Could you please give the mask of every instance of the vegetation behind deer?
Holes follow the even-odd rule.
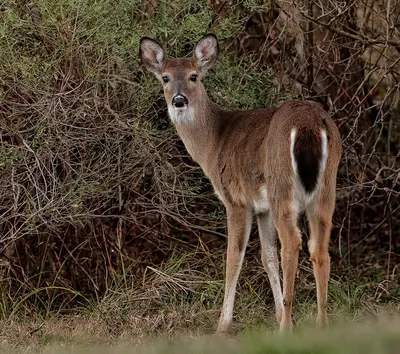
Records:
[[[374,312],[378,306],[398,300],[400,192],[400,91],[399,82],[400,60],[399,3],[386,1],[357,2],[347,5],[338,2],[236,1],[163,1],[151,0],[82,2],[77,0],[57,2],[48,0],[18,1],[5,0],[0,7],[0,202],[1,208],[0,231],[0,314],[4,320],[38,313],[42,316],[95,309],[115,333],[128,324],[150,316],[164,330],[178,318],[182,328],[188,317],[193,325],[207,329],[217,316],[222,299],[222,283],[225,247],[225,213],[200,169],[189,157],[168,119],[160,85],[138,65],[138,42],[143,35],[157,38],[171,56],[191,55],[192,46],[204,33],[215,32],[221,44],[221,55],[216,69],[204,80],[208,93],[221,106],[244,109],[260,106],[274,107],[288,98],[310,98],[319,102],[332,113],[341,133],[344,151],[339,172],[337,204],[331,246],[333,280],[330,289],[330,313]],[[241,321],[256,324],[263,316],[256,317],[259,310],[271,313],[272,296],[261,266],[257,238],[251,237],[238,295],[238,315]],[[311,268],[304,250],[295,291],[306,300],[315,297]],[[204,316],[194,318],[196,311]]]

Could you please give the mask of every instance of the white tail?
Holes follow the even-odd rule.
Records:
[[[341,143],[338,129],[330,116],[316,103],[309,101],[287,101],[277,109],[257,109],[249,111],[224,111],[210,100],[201,81],[208,70],[214,66],[218,55],[218,43],[215,35],[207,35],[200,40],[196,47],[192,58],[166,58],[162,47],[151,38],[142,38],[140,45],[140,56],[142,64],[157,76],[162,83],[170,117],[175,125],[179,135],[193,159],[198,162],[211,181],[216,193],[226,207],[228,224],[228,245],[224,301],[217,332],[226,332],[231,328],[236,286],[249,236],[253,215],[256,215],[262,249],[262,262],[270,281],[276,308],[276,317],[281,329],[292,329],[291,315],[295,276],[298,265],[298,256],[301,245],[301,237],[297,222],[298,215],[305,211],[310,227],[310,238],[309,247],[317,286],[318,314],[317,322],[322,325],[327,324],[327,292],[330,269],[330,260],[328,252],[332,216],[334,211],[336,178],[341,152]],[[277,248],[277,235],[281,244],[281,259],[283,274],[283,295],[281,289]]]

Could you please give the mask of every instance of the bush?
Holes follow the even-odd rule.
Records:
[[[301,4],[250,0],[234,2],[218,1],[118,1],[103,0],[94,2],[37,0],[31,2],[6,0],[0,8],[0,101],[1,143],[0,147],[1,259],[3,317],[18,310],[43,309],[47,311],[74,306],[81,301],[99,300],[108,288],[129,276],[133,284],[139,281],[148,265],[157,266],[179,252],[191,252],[197,249],[215,254],[218,262],[225,247],[225,218],[223,210],[201,170],[188,156],[168,118],[160,84],[138,66],[138,41],[144,35],[157,38],[171,56],[190,56],[192,46],[204,33],[213,32],[219,37],[222,48],[217,68],[205,80],[210,97],[222,106],[243,109],[258,106],[275,106],[288,97],[305,96],[318,100],[334,114],[343,136],[344,154],[340,169],[337,211],[334,221],[333,271],[338,273],[348,265],[387,267],[386,279],[396,286],[396,266],[398,259],[399,182],[398,175],[399,125],[395,118],[399,111],[399,87],[393,84],[397,68],[396,55],[387,50],[386,61],[368,59],[367,49],[379,50],[378,42],[395,49],[398,30],[390,25],[391,17],[382,17],[393,29],[392,41],[382,34],[373,39],[369,33],[374,31],[368,21],[360,38],[346,31],[352,27],[358,34],[357,3],[340,10],[326,6],[324,16],[315,8],[307,12]],[[396,291],[387,285],[385,295]],[[394,5],[393,14],[400,10]]]
[[[169,122],[159,83],[142,71],[138,64],[138,41],[144,35],[153,36],[166,45],[168,53],[173,56],[190,54],[190,45],[211,28],[220,38],[223,46],[221,59],[215,72],[210,75],[206,84],[212,97],[220,104],[240,108],[276,103],[282,98],[271,85],[271,71],[260,71],[252,58],[236,58],[228,54],[231,40],[236,38],[255,4],[248,2],[245,8],[216,23],[217,14],[203,1],[190,5],[183,1],[160,3],[161,9],[152,15],[137,1],[121,1],[117,6],[110,0],[95,2],[38,0],[28,3],[6,1],[1,12],[2,29],[0,33],[2,48],[0,71],[1,85],[1,203],[2,209],[1,230],[3,287],[12,303],[39,289],[43,289],[30,299],[57,307],[75,298],[76,293],[62,289],[73,289],[90,298],[98,298],[128,268],[134,274],[141,274],[147,265],[158,264],[168,258],[176,244],[175,238],[189,246],[201,234],[224,234],[224,214],[200,168],[191,161]]]

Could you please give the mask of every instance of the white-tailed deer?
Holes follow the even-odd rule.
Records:
[[[250,233],[253,215],[256,215],[262,249],[262,262],[270,281],[275,303],[277,320],[281,330],[292,329],[291,315],[295,276],[298,265],[298,256],[301,245],[301,235],[296,221],[300,213],[306,212],[310,227],[309,248],[316,281],[318,308],[317,324],[327,325],[327,293],[330,268],[330,258],[328,252],[332,218],[335,202],[336,175],[341,154],[341,144],[339,132],[331,117],[316,103],[309,101],[287,101],[275,110],[269,109],[256,109],[248,111],[225,111],[210,100],[201,81],[207,71],[215,65],[219,50],[216,36],[209,34],[198,42],[192,58],[166,58],[162,47],[155,41],[149,38],[142,38],[140,44],[140,62],[162,82],[170,117],[191,157],[199,163],[205,174],[209,177],[217,195],[226,207],[228,226],[228,241],[224,301],[217,332],[226,332],[231,328],[236,287]],[[283,295],[281,290],[277,249],[278,235],[281,246],[281,259],[283,275]]]

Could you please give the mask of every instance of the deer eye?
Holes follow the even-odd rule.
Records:
[[[192,82],[196,82],[198,75],[196,74],[192,74],[190,77],[190,79]]]
[[[162,79],[164,83],[168,83],[169,81],[169,77],[167,76],[163,76]]]

